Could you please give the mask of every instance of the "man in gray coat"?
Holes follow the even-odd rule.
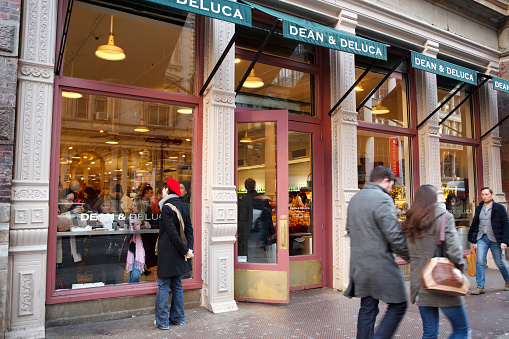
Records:
[[[398,326],[406,311],[407,305],[407,296],[403,276],[395,260],[396,256],[394,252],[398,253],[403,259],[408,260],[408,251],[405,237],[400,230],[395,213],[394,201],[389,193],[392,189],[395,178],[391,170],[386,167],[380,166],[371,171],[370,182],[366,183],[363,189],[356,194],[349,203],[346,229],[351,239],[350,270],[350,283],[344,295],[350,298],[355,297],[361,298],[361,305],[359,310],[357,328],[357,338],[391,338]],[[376,317],[379,312],[378,304],[380,300],[389,304],[387,311],[375,335],[374,328]]]

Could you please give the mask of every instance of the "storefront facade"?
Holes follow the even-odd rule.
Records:
[[[343,290],[348,284],[350,247],[345,231],[348,202],[368,179],[370,171],[379,164],[392,168],[399,183],[392,193],[396,210],[401,218],[420,184],[431,184],[440,189],[439,199],[455,216],[460,234],[467,229],[481,186],[493,187],[498,202],[507,203],[502,188],[500,141],[497,129],[484,136],[498,121],[497,93],[490,76],[498,76],[500,57],[497,26],[507,17],[507,7],[473,4],[483,10],[478,16],[459,15],[425,1],[391,2],[363,1],[298,3],[248,2],[128,1],[85,0],[73,1],[24,1],[22,5],[13,179],[12,183],[5,337],[44,337],[45,326],[113,318],[151,312],[157,280],[155,248],[159,224],[157,200],[163,181],[170,176],[183,183],[193,223],[195,240],[193,270],[183,281],[188,306],[201,306],[215,313],[235,311],[239,300],[286,303],[291,290],[321,287]],[[126,270],[129,243],[134,234],[143,239],[145,271],[136,279]],[[427,56],[454,70],[455,77],[420,66]],[[101,49],[109,40],[109,53],[114,45],[124,50],[115,62],[101,55]],[[320,29],[338,39],[338,49],[321,36]],[[264,215],[268,230],[257,229],[254,221]],[[223,56],[234,37],[235,45]],[[495,19],[489,24],[481,23],[488,17]]]

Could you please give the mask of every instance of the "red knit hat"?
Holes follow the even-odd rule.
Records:
[[[176,179],[170,178],[166,180],[166,184],[169,188],[174,193],[180,196],[181,194],[180,185]]]

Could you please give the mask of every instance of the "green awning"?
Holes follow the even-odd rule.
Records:
[[[509,93],[509,81],[500,78],[494,77],[492,77],[493,83],[493,89],[497,90],[502,92]]]
[[[412,67],[418,69],[422,70],[464,82],[475,85],[477,85],[477,72],[473,70],[431,57],[412,51],[411,50],[411,55]]]
[[[229,0],[143,0],[145,1],[155,3],[160,5],[179,9],[201,15],[210,17],[237,24],[251,27],[252,23],[251,9],[249,6]]]
[[[240,0],[258,10],[283,20],[283,36],[287,38],[311,44],[369,57],[383,60],[387,60],[387,46],[384,44],[365,39],[327,26],[322,25],[300,18],[242,0]]]

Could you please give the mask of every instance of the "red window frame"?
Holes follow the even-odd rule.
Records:
[[[48,232],[46,292],[46,304],[54,304],[88,300],[157,293],[157,282],[150,282],[138,284],[123,284],[83,289],[59,291],[55,291],[56,249],[57,232],[56,227],[58,196],[60,134],[61,128],[61,106],[62,100],[61,91],[66,90],[127,99],[195,107],[194,114],[193,159],[193,187],[201,187],[203,130],[203,99],[197,95],[203,84],[204,38],[204,18],[198,15],[196,19],[195,60],[195,95],[180,94],[130,86],[62,76],[63,70],[55,77],[54,96],[53,100],[52,145],[50,164],[49,222]],[[202,191],[198,189],[193,192],[194,199],[192,215],[195,241],[194,252],[197,258],[202,258],[202,212]],[[202,265],[201,260],[194,260],[193,265],[193,278],[183,280],[183,290],[198,289],[202,287]],[[61,1],[58,8],[57,41],[60,42],[65,18],[65,1]],[[60,46],[56,46],[56,54]]]

